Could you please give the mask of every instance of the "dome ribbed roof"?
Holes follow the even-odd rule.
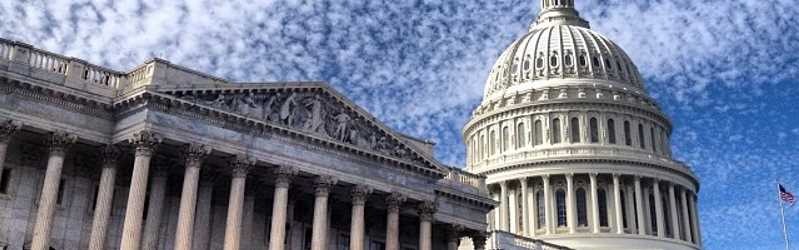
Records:
[[[508,92],[522,92],[526,90],[574,84],[604,84],[644,91],[644,87],[638,69],[624,51],[612,41],[598,33],[590,30],[588,23],[581,18],[568,1],[560,1],[568,4],[559,6],[550,6],[542,5],[542,11],[538,19],[531,25],[530,32],[514,42],[503,52],[492,68],[486,83],[484,101],[490,101],[492,96],[500,96]]]

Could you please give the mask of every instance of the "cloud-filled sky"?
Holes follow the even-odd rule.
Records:
[[[213,1],[103,0],[57,1],[0,0],[0,37],[23,41],[38,47],[126,71],[154,56],[237,81],[325,80],[397,131],[437,141],[437,157],[448,164],[462,165],[465,157],[459,131],[482,96],[483,84],[492,64],[501,51],[516,38],[524,34],[539,8],[536,0],[411,0],[395,1],[373,0],[225,0]],[[799,153],[799,25],[799,8],[794,0],[576,0],[579,10],[595,29],[621,45],[638,65],[650,91],[675,123],[673,141],[675,157],[690,164],[701,178],[700,213],[706,249],[780,249],[783,245],[774,183],[778,178],[799,192]],[[799,207],[786,209],[791,233],[799,237]]]

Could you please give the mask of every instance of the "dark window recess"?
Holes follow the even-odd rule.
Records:
[[[11,176],[11,169],[3,169],[2,172],[2,178],[0,178],[0,194],[9,194],[10,189],[9,191]]]
[[[64,183],[65,185],[65,180],[63,179],[61,179],[59,183],[59,187],[57,195],[57,203],[55,203],[59,206],[63,205],[64,197],[65,193],[64,192],[65,188]]]

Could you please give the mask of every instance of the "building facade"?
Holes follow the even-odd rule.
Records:
[[[480,243],[485,242],[486,215],[496,204],[488,195],[484,177],[446,166],[434,160],[431,143],[394,132],[322,82],[235,83],[154,58],[129,72],[119,72],[8,40],[0,40],[0,241],[0,250],[34,249],[209,250],[263,249],[322,250],[408,250],[457,249],[461,237]]]
[[[544,241],[576,249],[641,249],[694,250],[703,249],[697,214],[698,179],[686,165],[672,158],[669,141],[672,130],[672,123],[648,94],[636,66],[618,45],[594,31],[575,9],[573,0],[542,0],[540,16],[530,25],[529,32],[514,42],[500,55],[486,82],[484,98],[462,131],[467,148],[467,171],[486,176],[490,195],[501,204],[487,217],[493,232],[488,249],[524,249],[533,241]]]

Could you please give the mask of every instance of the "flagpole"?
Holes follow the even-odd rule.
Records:
[[[780,204],[780,209],[781,219],[783,227],[783,233],[785,244],[785,248],[786,250],[790,250],[789,245],[789,239],[787,230],[787,226],[785,221],[784,210],[784,203],[782,199],[782,193],[780,189],[779,182],[778,184],[778,200]]]

